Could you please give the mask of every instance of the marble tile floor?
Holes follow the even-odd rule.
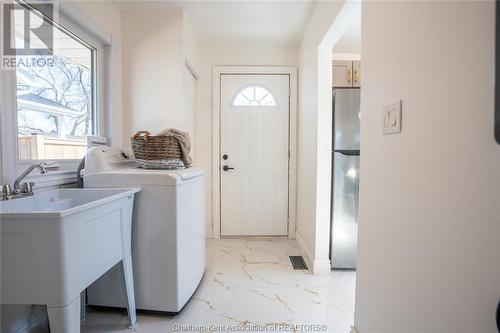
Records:
[[[178,316],[171,317],[156,315],[138,314],[137,333],[189,332],[309,332],[348,333],[354,317],[355,271],[333,271],[329,274],[314,275],[306,271],[294,271],[289,260],[288,255],[303,255],[296,241],[282,238],[250,239],[224,239],[207,241],[207,265],[204,277],[199,288],[191,300]],[[87,320],[82,329],[82,333],[92,333],[131,332],[127,327],[126,313],[88,309]]]

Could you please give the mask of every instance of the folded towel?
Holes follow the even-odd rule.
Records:
[[[191,146],[191,143],[189,133],[172,128],[169,129],[165,129],[158,133],[158,135],[169,136],[175,137],[178,141],[181,147],[182,152],[182,156],[181,158],[186,168],[192,164],[192,159],[189,155]]]

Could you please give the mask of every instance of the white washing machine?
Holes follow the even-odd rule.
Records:
[[[205,265],[204,185],[203,170],[195,167],[176,170],[150,170],[137,168],[130,152],[125,152],[120,148],[94,147],[87,153],[83,175],[84,187],[141,187],[142,191],[135,197],[132,242],[135,293],[137,309],[172,314],[180,312],[196,290],[203,276]],[[123,285],[120,267],[115,267],[87,289],[87,300],[89,305],[112,307],[124,307],[125,297],[124,288],[116,288],[117,283]]]

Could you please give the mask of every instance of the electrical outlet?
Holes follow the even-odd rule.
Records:
[[[400,99],[399,101],[389,104],[384,107],[382,111],[383,115],[383,134],[393,134],[401,132],[401,128],[402,108],[401,109],[402,102]]]

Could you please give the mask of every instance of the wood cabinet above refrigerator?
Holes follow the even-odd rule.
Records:
[[[361,65],[360,61],[355,61],[335,60],[332,64],[333,88],[354,87],[361,87]]]

